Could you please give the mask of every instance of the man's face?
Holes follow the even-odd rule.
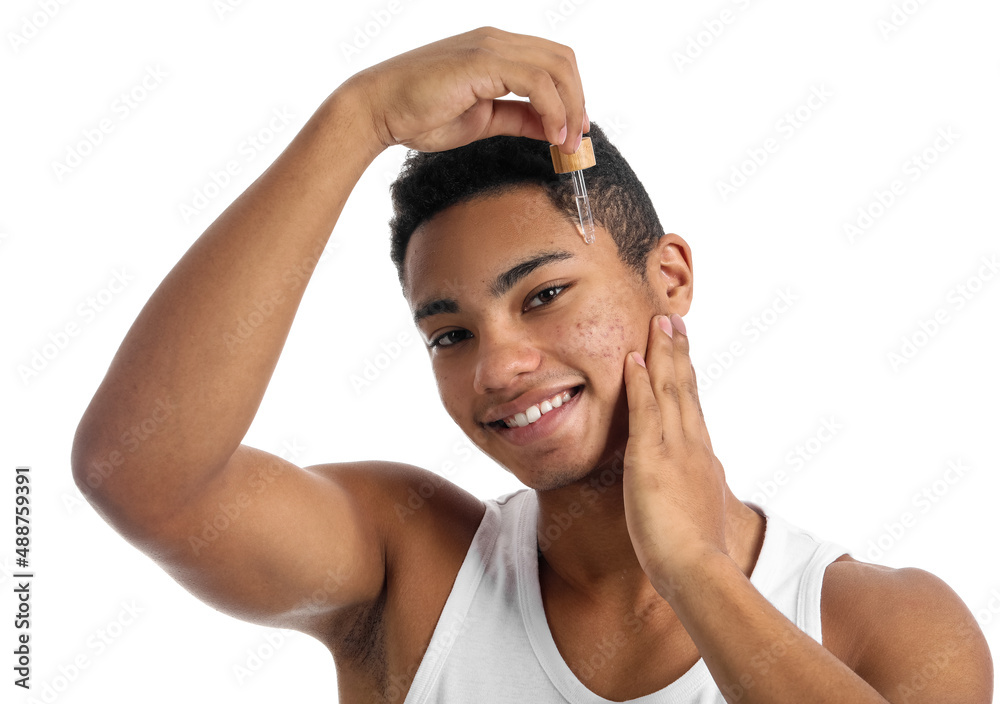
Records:
[[[624,358],[630,350],[645,351],[651,316],[670,307],[666,294],[660,295],[621,261],[611,236],[599,226],[595,244],[585,244],[576,226],[557,210],[539,187],[523,186],[499,196],[483,197],[448,208],[418,228],[409,243],[405,264],[406,295],[427,344],[443,405],[454,420],[479,447],[528,486],[543,491],[585,478],[592,470],[615,460],[616,451],[623,452],[628,433],[628,414],[623,378]],[[503,418],[519,421],[538,419],[523,427],[508,427]],[[649,271],[660,277],[657,256]]]

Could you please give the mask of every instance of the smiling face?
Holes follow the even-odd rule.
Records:
[[[405,293],[429,351],[442,402],[452,418],[481,449],[531,488],[544,491],[579,481],[623,454],[628,434],[628,414],[623,378],[624,357],[632,350],[645,351],[650,317],[657,313],[687,313],[691,289],[689,248],[677,235],[666,235],[650,255],[646,283],[621,261],[611,236],[599,226],[595,244],[585,244],[577,227],[556,209],[539,187],[522,186],[501,195],[484,196],[447,208],[414,231],[405,259]]]

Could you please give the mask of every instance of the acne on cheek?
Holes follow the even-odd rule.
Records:
[[[598,314],[590,314],[568,328],[560,331],[560,338],[566,341],[563,346],[566,351],[577,351],[581,349],[590,357],[602,359],[617,363],[622,361],[625,353],[625,322],[621,316],[605,317]]]

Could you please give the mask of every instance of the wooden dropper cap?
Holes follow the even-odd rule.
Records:
[[[562,153],[559,149],[557,145],[550,145],[550,153],[556,173],[566,173],[591,167],[597,164],[592,145],[591,138],[584,137],[577,151],[569,155]]]

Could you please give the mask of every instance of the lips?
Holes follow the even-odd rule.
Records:
[[[500,428],[508,428],[523,427],[538,421],[541,417],[569,401],[582,390],[583,386],[579,385],[574,387],[563,387],[547,391],[543,389],[536,391],[523,393],[516,400],[494,408],[483,422],[485,426]]]
[[[539,420],[544,415],[568,402],[574,394],[574,390],[568,390],[556,394],[551,397],[529,407],[523,411],[515,414],[501,420],[508,428],[519,427],[524,427]]]
[[[558,406],[554,406],[545,413],[541,413],[541,404],[557,395],[548,396],[532,406],[538,408],[539,418],[533,421],[528,421],[527,412],[514,415],[514,425],[506,424],[510,417],[488,423],[486,427],[496,433],[507,442],[517,446],[526,446],[552,436],[569,423],[573,423],[577,415],[575,411],[585,387],[581,385],[558,393],[560,397],[570,397]],[[529,399],[525,399],[517,404],[525,403]],[[520,425],[519,421],[525,421],[525,425]],[[516,417],[523,414],[523,418]]]

